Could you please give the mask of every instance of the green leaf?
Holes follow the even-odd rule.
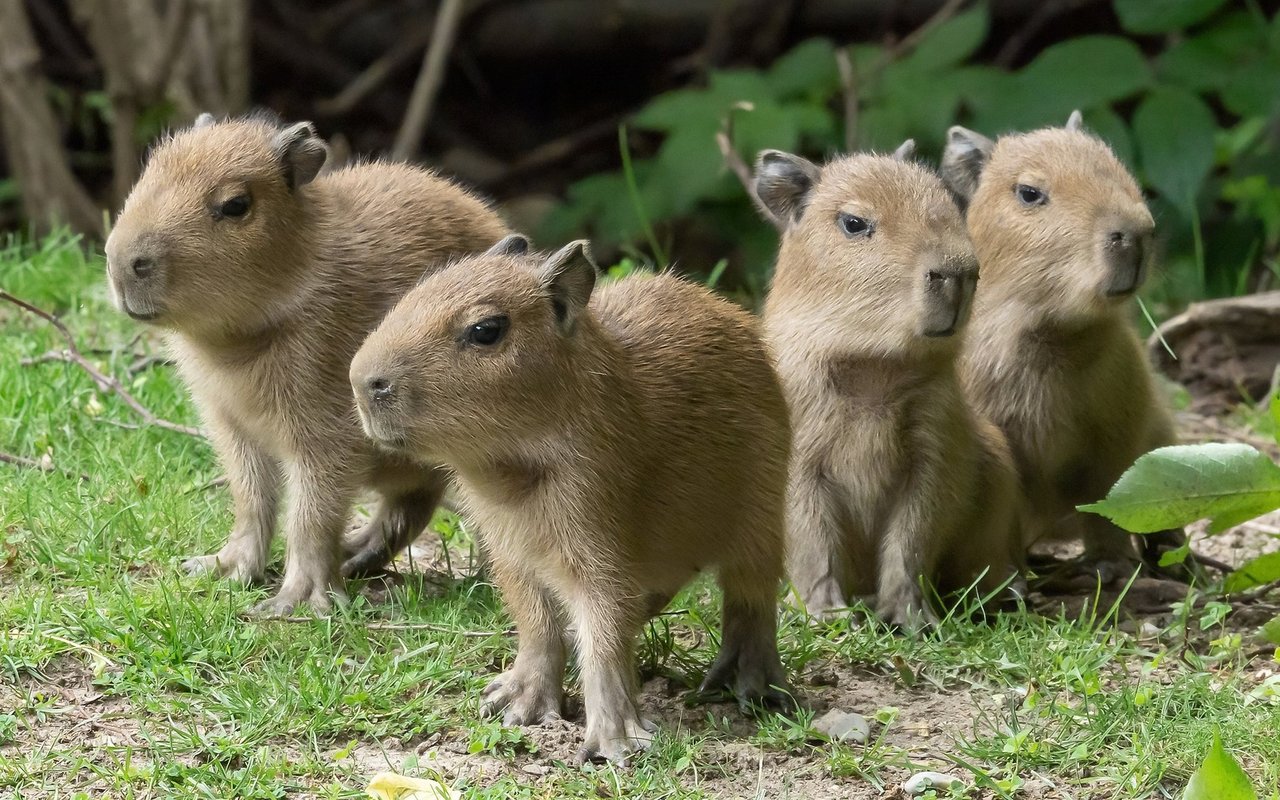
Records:
[[[1211,26],[1194,36],[1172,45],[1159,56],[1156,70],[1164,81],[1176,83],[1193,90],[1219,90],[1231,83],[1244,64],[1262,57],[1267,48],[1266,30],[1247,12],[1242,11],[1224,15]]]
[[[824,98],[836,92],[841,85],[835,58],[835,48],[829,40],[818,38],[802,42],[777,59],[769,70],[767,78],[777,97],[802,96]]]
[[[991,133],[1012,129],[1024,129],[1047,125],[1063,125],[1072,109],[1088,110],[1130,97],[1150,85],[1152,76],[1150,65],[1136,45],[1127,39],[1111,36],[1083,36],[1050,46],[1018,74],[969,87],[968,101],[974,112],[974,126]]]
[[[654,98],[632,117],[631,123],[639,128],[666,131],[678,129],[692,118],[705,117],[707,113],[707,99],[705,91],[693,89],[681,89],[661,94]]]
[[[1203,764],[1192,776],[1182,796],[1182,800],[1257,800],[1257,796],[1247,775],[1235,760],[1223,747],[1219,733],[1215,731],[1213,744]]]
[[[1124,29],[1134,34],[1155,34],[1173,31],[1188,27],[1206,19],[1222,6],[1227,0],[1114,0],[1115,11]]]
[[[1272,396],[1268,403],[1269,411],[1274,430],[1273,435],[1278,444],[1280,444],[1280,387],[1277,387],[1273,392]]]
[[[1159,561],[1159,566],[1164,567],[1168,567],[1184,563],[1190,554],[1190,544],[1188,543],[1180,547],[1169,550],[1161,554]]]
[[[1104,140],[1112,148],[1118,159],[1132,170],[1135,168],[1135,158],[1133,142],[1129,127],[1119,115],[1106,105],[1085,111],[1084,116],[1085,128]]]
[[[1213,164],[1216,123],[1212,112],[1199,97],[1183,89],[1161,88],[1151,92],[1137,109],[1133,118],[1133,129],[1143,170],[1147,183],[1161,193],[1164,198],[1189,214],[1194,207],[1195,198]]]
[[[906,60],[915,68],[925,70],[937,70],[958,65],[974,54],[987,38],[989,23],[989,13],[985,4],[979,4],[970,10],[959,14],[929,32]]]
[[[1280,580],[1280,552],[1265,554],[1254,558],[1227,576],[1224,582],[1224,591],[1231,593],[1243,591]]]
[[[1264,624],[1261,631],[1266,640],[1276,645],[1280,645],[1280,616],[1278,616]]]
[[[1154,532],[1182,526],[1203,518],[1211,518],[1210,532],[1215,533],[1280,507],[1280,469],[1266,455],[1247,445],[1234,443],[1210,443],[1160,448],[1142,456],[1123,474],[1104,500],[1077,508],[1105,516],[1124,529],[1137,533]]]

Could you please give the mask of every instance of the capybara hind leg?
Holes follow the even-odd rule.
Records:
[[[778,576],[771,576],[769,570],[761,571],[736,565],[722,570],[720,580],[723,592],[722,633],[720,651],[710,667],[700,689],[701,693],[728,688],[743,706],[758,704],[771,708],[783,708],[795,704],[778,654],[776,613]]]
[[[345,561],[341,569],[345,577],[367,577],[380,571],[401,551],[419,536],[430,522],[444,490],[443,480],[437,485],[430,485],[402,494],[382,497],[375,515],[367,524],[344,541]]]

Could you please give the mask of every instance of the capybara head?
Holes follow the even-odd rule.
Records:
[[[977,266],[958,206],[934,172],[911,160],[915,145],[909,140],[892,155],[858,154],[835,159],[821,168],[798,156],[776,151],[761,152],[756,167],[756,191],[766,206],[786,226],[771,295],[788,304],[788,316],[805,315],[811,318],[812,335],[838,336],[858,350],[896,351],[955,347],[943,341],[961,329],[966,322],[977,277]]]
[[[505,445],[524,442],[556,427],[563,418],[564,403],[575,402],[564,388],[572,385],[575,369],[584,368],[575,354],[583,345],[580,327],[597,275],[586,241],[575,241],[550,256],[528,252],[529,240],[513,233],[482,254],[464,258],[432,274],[402,298],[362,346],[351,364],[350,379],[365,433],[386,449],[408,451],[422,458],[452,463],[479,455],[497,456]]]
[[[968,227],[989,290],[1002,299],[1011,297],[1040,313],[1070,318],[1086,317],[1109,309],[1141,287],[1151,260],[1154,223],[1137,183],[1104,142],[1082,129],[1080,113],[1073,113],[1066,126],[1003,136],[995,141],[956,125],[949,130],[942,171],[952,189],[968,202]]]
[[[106,244],[108,278],[114,303],[129,316],[173,329],[192,332],[232,325],[251,327],[262,322],[271,305],[300,278],[306,266],[298,256],[298,246],[308,222],[302,189],[317,176],[327,157],[327,148],[308,121],[281,127],[263,116],[216,122],[206,113],[191,128],[179,131],[158,145],[130,194]]]

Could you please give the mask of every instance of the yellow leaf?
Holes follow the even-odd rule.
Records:
[[[374,776],[367,788],[368,795],[375,800],[461,800],[461,795],[439,780],[413,778],[389,772],[383,772]]]

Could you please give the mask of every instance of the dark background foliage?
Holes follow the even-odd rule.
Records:
[[[847,0],[342,0],[25,0],[1,0],[0,110],[6,142],[0,173],[0,226],[40,230],[54,214],[90,235],[102,233],[101,210],[117,207],[151,141],[169,126],[186,124],[201,109],[230,114],[265,106],[290,119],[311,118],[334,144],[336,161],[365,154],[417,159],[436,166],[500,201],[512,220],[547,245],[589,234],[604,257],[673,262],[688,272],[722,271],[721,286],[758,297],[766,282],[776,234],[756,213],[717,145],[717,134],[732,134],[731,149],[749,163],[760,148],[792,149],[819,159],[852,148],[888,149],[915,137],[923,159],[936,160],[946,128],[957,122],[989,134],[1062,122],[1075,107],[1140,176],[1158,219],[1165,257],[1147,295],[1165,315],[1190,300],[1267,289],[1280,269],[1280,20],[1273,5],[1253,0],[953,0],[945,2]],[[424,115],[410,98],[439,77],[439,92]],[[444,71],[428,77],[423,55],[434,48]],[[452,41],[431,47],[448,21],[457,21]],[[49,152],[32,155],[33,139]],[[15,37],[26,26],[26,49]]]

